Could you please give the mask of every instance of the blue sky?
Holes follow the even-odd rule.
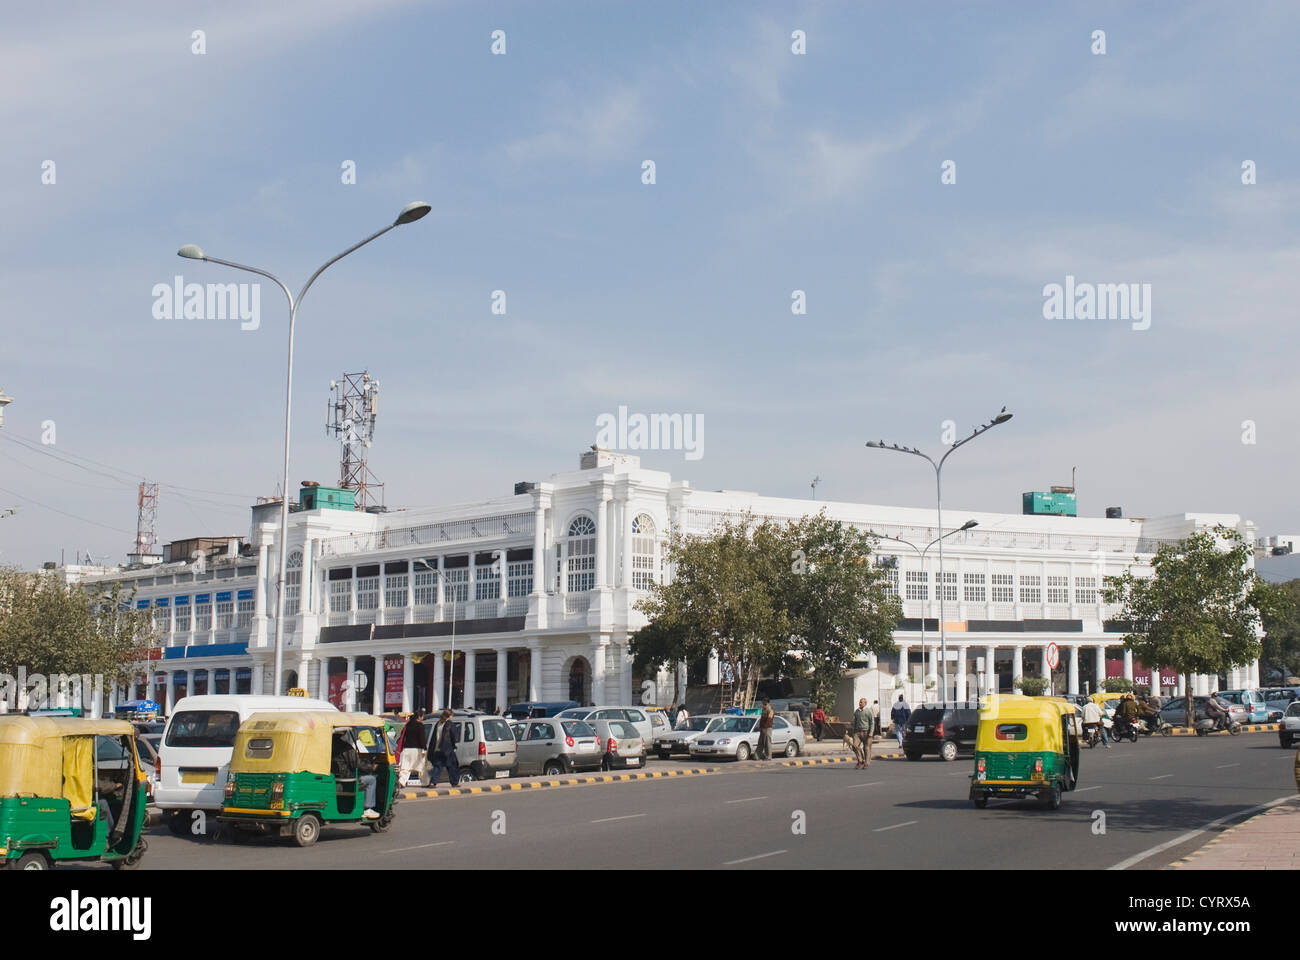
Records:
[[[1294,5],[1127,5],[374,3],[292,2],[60,4],[9,14],[0,45],[0,305],[0,387],[15,397],[1,429],[0,485],[0,562],[29,566],[84,550],[119,561],[132,543],[136,480],[163,481],[158,539],[247,531],[246,497],[273,493],[279,481],[286,313],[274,287],[263,285],[261,329],[241,332],[237,321],[154,319],[153,284],[256,279],[174,256],[181,243],[277,272],[296,290],[316,266],[422,198],[434,211],[330,268],[298,314],[292,483],[336,477],[338,448],[322,431],[329,379],[365,368],[381,382],[381,409],[371,461],[394,508],[509,494],[512,483],[575,468],[602,412],[699,413],[705,420],[704,458],[646,451],[641,462],[701,486],[800,497],[817,474],[822,498],[926,506],[933,489],[925,464],[862,448],[877,437],[938,451],[943,420],[965,431],[1006,404],[1016,419],[952,456],[944,496],[953,509],[1018,511],[1020,492],[1065,482],[1076,465],[1082,514],[1121,504],[1128,516],[1190,511],[1242,513],[1267,533],[1295,529],[1297,286],[1300,270]],[[1125,320],[1044,320],[1042,288],[1069,275],[1091,282],[1152,284],[1152,327],[1137,332]],[[794,289],[807,291],[808,315],[791,315]],[[494,289],[507,291],[507,315],[490,313]],[[790,53],[794,29],[807,32],[807,55]],[[506,31],[507,55],[490,54],[495,29]],[[1094,29],[1106,30],[1106,55],[1090,53]],[[1242,161],[1256,162],[1258,183],[1241,184]],[[339,182],[344,160],[356,161],[357,184]],[[943,161],[956,162],[957,183],[940,184]],[[206,54],[192,54],[191,31],[205,30]],[[41,184],[43,161],[55,160],[57,183]],[[640,183],[645,159],[656,162],[656,184]],[[57,442],[42,447],[42,423],[53,420]],[[1244,420],[1254,421],[1257,443],[1241,443]]]

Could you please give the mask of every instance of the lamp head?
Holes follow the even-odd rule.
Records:
[[[959,529],[964,530],[968,530],[973,528],[977,526],[978,522],[973,520],[969,520]]]
[[[994,425],[1003,423],[1009,421],[1014,416],[1010,413],[1006,412],[1006,407],[1004,406],[996,417],[991,421]]]
[[[430,204],[423,202],[412,202],[403,207],[393,225],[404,225],[418,220],[427,215],[431,210]]]
[[[205,260],[206,258],[200,247],[194,244],[187,244],[178,249],[178,255],[184,258],[198,260]]]

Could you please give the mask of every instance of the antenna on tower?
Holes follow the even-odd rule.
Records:
[[[366,510],[373,506],[382,506],[382,485],[367,465],[367,452],[372,443],[377,415],[378,382],[370,377],[367,371],[358,373],[345,373],[340,380],[330,381],[331,397],[328,404],[326,433],[338,436],[341,450],[339,487],[355,491],[355,502],[357,510]],[[372,491],[379,492],[377,503]]]
[[[821,480],[820,475],[815,476],[811,482],[812,494],[813,499],[816,499],[816,489]]]
[[[133,551],[128,556],[128,562],[135,564],[145,564],[159,562],[161,557],[156,550],[157,539],[155,531],[158,505],[159,487],[157,483],[142,481],[138,488],[137,532]]]

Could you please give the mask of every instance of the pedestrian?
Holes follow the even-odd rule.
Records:
[[[407,785],[413,773],[418,784],[422,771],[422,765],[427,746],[427,739],[423,721],[424,713],[423,709],[417,709],[411,715],[399,736],[397,748],[399,757],[398,783],[403,786]]]
[[[855,769],[864,769],[869,767],[871,760],[871,732],[874,718],[865,698],[860,698],[858,708],[854,713],[853,728],[855,747],[854,751],[858,761]]]
[[[819,705],[812,711],[812,721],[814,729],[816,742],[821,742],[824,732],[826,717],[824,709]]]
[[[673,729],[686,729],[690,714],[683,703],[678,711],[675,723]]]
[[[872,705],[873,723],[873,737],[881,737],[880,712],[879,700],[874,700]]]
[[[674,703],[667,708],[667,713],[670,726],[671,729],[676,729],[676,724],[678,712],[678,706]]]
[[[904,697],[901,693],[891,711],[891,720],[899,747],[902,748],[907,724],[910,717],[911,711]]]
[[[436,788],[444,765],[447,769],[449,785],[456,787],[459,783],[459,768],[456,747],[455,727],[452,721],[452,710],[444,709],[441,714],[429,748],[428,757],[431,765],[430,786]]]
[[[767,760],[771,758],[771,733],[774,721],[774,714],[769,701],[765,698],[759,720],[759,738],[756,753],[757,760]]]

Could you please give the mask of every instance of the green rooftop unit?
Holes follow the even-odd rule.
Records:
[[[1077,516],[1077,505],[1076,494],[1072,493],[1046,492],[1024,492],[1022,496],[1022,515],[1044,515]]]
[[[355,511],[355,490],[320,486],[303,486],[300,490],[300,510],[329,509]]]

